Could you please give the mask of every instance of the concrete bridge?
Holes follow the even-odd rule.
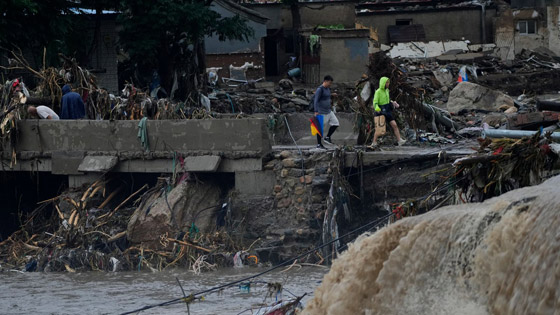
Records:
[[[3,171],[29,171],[48,172],[59,175],[69,175],[69,186],[78,186],[105,172],[158,173],[172,173],[174,166],[174,159],[178,153],[184,157],[183,166],[186,171],[199,172],[249,172],[262,170],[262,158],[272,150],[264,120],[256,119],[218,119],[214,120],[192,120],[172,121],[168,120],[146,121],[149,149],[143,147],[138,137],[138,121],[100,121],[78,120],[57,121],[45,120],[22,120],[17,122],[17,143],[13,149],[8,142],[3,144],[2,165]],[[12,148],[16,153],[16,159],[12,159]]]
[[[143,173],[172,173],[179,163],[177,156],[183,156],[181,167],[186,171],[202,172],[235,173],[236,182],[244,183],[235,187],[248,194],[269,194],[274,186],[274,172],[264,170],[263,159],[273,150],[296,150],[295,146],[285,127],[281,130],[270,131],[269,121],[266,116],[261,118],[196,120],[162,120],[146,121],[149,150],[143,147],[138,137],[138,121],[51,120],[21,120],[17,122],[17,142],[14,149],[10,147],[8,140],[3,143],[2,166],[3,171],[47,172],[57,175],[68,175],[69,187],[76,187],[96,179],[102,174],[108,172]],[[362,165],[367,166],[414,157],[422,159],[437,159],[442,157],[437,148],[422,149],[414,147],[388,148],[382,151],[364,153]],[[300,149],[313,150],[315,139],[309,135],[308,114],[293,114],[286,119]],[[357,137],[352,130],[352,114],[341,114],[341,128],[332,139],[338,144],[355,145]],[[453,149],[447,151],[447,157],[456,157],[470,154],[471,150]],[[356,152],[346,152],[346,167],[356,167]],[[12,149],[16,152],[14,160]]]

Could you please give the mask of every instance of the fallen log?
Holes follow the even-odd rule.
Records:
[[[459,129],[460,129],[460,126],[455,122],[451,119],[442,114],[442,110],[439,109],[433,106],[424,103],[423,106],[424,107],[424,111],[430,118],[434,118],[437,122],[449,129],[455,132]],[[434,130],[435,133],[438,130]]]
[[[212,252],[211,250],[195,245],[187,242],[175,239],[169,238],[168,238],[165,240],[172,242],[182,245],[187,246],[204,251],[209,253]]]

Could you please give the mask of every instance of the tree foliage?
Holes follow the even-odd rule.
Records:
[[[102,10],[116,7],[116,0],[83,0],[79,1],[67,0],[1,0],[0,5],[0,13],[2,17],[0,21],[0,46],[7,49],[18,47],[32,55],[36,64],[40,64],[39,60],[43,59],[43,48],[47,53],[47,63],[56,65],[58,61],[58,53],[77,58],[82,63],[89,59],[95,35],[91,32],[92,24],[99,15],[82,14],[85,8]]]
[[[153,71],[157,69],[162,81],[162,85],[168,92],[171,88],[175,70],[180,70],[192,74],[196,70],[197,56],[201,57],[197,50],[202,43],[205,36],[218,36],[220,40],[247,40],[255,34],[243,18],[236,16],[230,18],[222,16],[211,9],[209,1],[185,0],[122,0],[120,6],[122,13],[119,19],[122,29],[120,33],[120,41],[136,69],[141,71],[145,78],[150,77]]]

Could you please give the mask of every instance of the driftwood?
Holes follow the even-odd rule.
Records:
[[[437,122],[456,133],[456,131],[461,128],[460,127],[457,123],[442,114],[442,110],[433,106],[423,103],[424,108],[424,112],[429,116],[432,121],[432,127],[437,134],[437,127],[436,127],[434,122],[438,121]]]

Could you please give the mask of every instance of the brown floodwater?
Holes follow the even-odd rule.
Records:
[[[118,272],[114,273],[96,272],[74,273],[23,273],[6,271],[0,273],[0,314],[117,314],[136,309],[149,304],[155,304],[181,297],[182,293],[175,278],[180,280],[187,294],[196,292],[243,278],[264,270],[259,268],[241,268],[239,269],[226,269],[196,275],[190,271],[178,269],[159,272]],[[275,303],[276,297],[267,297],[268,289],[266,284],[258,283],[249,291],[236,285],[221,292],[206,295],[205,300],[193,303],[190,307],[190,314],[238,314],[253,307],[256,312],[264,301],[268,305]],[[300,296],[307,293],[304,303],[311,298],[315,289],[320,283],[327,269],[316,267],[304,267],[299,269],[295,266],[286,272],[273,272],[254,280],[258,281],[282,283],[284,288],[281,298],[287,299],[295,295]],[[161,308],[157,308],[145,311],[139,314],[186,314],[186,306],[182,303]],[[252,314],[250,310],[242,314]]]

